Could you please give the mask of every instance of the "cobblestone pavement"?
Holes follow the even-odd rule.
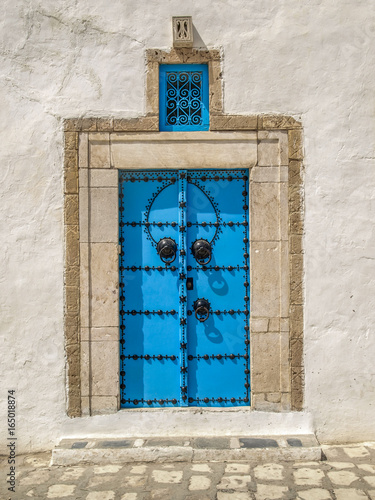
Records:
[[[315,500],[359,500],[368,499],[375,500],[375,443],[362,443],[364,444],[323,447],[327,460],[319,462],[290,462],[280,461],[276,463],[222,462],[190,463],[186,462],[164,463],[141,463],[106,465],[83,465],[71,467],[49,466],[50,454],[41,454],[18,457],[16,481],[16,494],[7,491],[6,476],[9,472],[9,466],[5,459],[0,462],[0,500],[56,499],[113,500],[178,500],[182,499],[197,500],[263,500],[286,499]]]

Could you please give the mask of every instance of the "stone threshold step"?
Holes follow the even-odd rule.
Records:
[[[322,459],[322,452],[321,447],[313,433],[301,435],[264,437],[266,436],[212,437],[203,437],[185,438],[177,437],[159,438],[155,437],[149,438],[97,439],[63,439],[52,451],[51,465],[75,465],[84,463],[95,464],[138,462],[191,462],[214,461],[246,461],[281,460],[292,461],[299,460],[318,461]]]

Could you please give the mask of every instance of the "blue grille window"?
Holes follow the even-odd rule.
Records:
[[[159,126],[159,131],[200,131],[209,129],[209,103],[208,80],[208,69],[207,65],[202,65],[195,64],[191,65],[160,65],[160,78],[159,87],[160,93],[159,97],[160,111],[159,115],[160,119]]]

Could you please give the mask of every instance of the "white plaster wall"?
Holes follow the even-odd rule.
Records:
[[[63,117],[90,116],[134,117],[144,114],[145,48],[168,48],[171,44],[171,15],[192,15],[199,45],[224,48],[225,113],[287,113],[302,119],[305,134],[306,174],[306,314],[305,318],[306,410],[312,412],[318,437],[324,441],[349,441],[375,438],[375,343],[374,338],[375,310],[374,235],[375,205],[374,144],[375,19],[372,0],[349,1],[345,0],[219,0],[183,1],[119,0],[3,0],[0,24],[0,174],[1,178],[0,207],[2,261],[0,284],[1,337],[0,392],[0,452],[6,449],[6,419],[4,398],[8,389],[17,389],[17,424],[18,452],[50,448],[60,436],[62,427],[66,424],[63,331],[63,256],[62,121]]]

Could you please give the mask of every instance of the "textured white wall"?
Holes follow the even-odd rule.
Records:
[[[375,210],[374,139],[375,23],[372,0],[351,1],[343,0],[262,0],[205,0],[200,2],[171,0],[160,2],[145,0],[3,0],[0,24],[0,150],[2,262],[0,284],[1,400],[11,388],[17,389],[17,422],[18,452],[52,447],[66,421],[65,408],[63,325],[63,258],[62,119],[66,117],[93,116],[133,117],[144,114],[145,48],[168,48],[171,44],[171,15],[192,15],[199,46],[224,47],[225,113],[282,113],[302,119],[305,135],[306,173],[305,180],[306,200],[305,275],[306,293],[305,339],[306,385],[306,409],[312,412],[318,436],[324,441],[375,439],[375,352],[374,331],[375,317],[374,228]],[[5,449],[6,427],[5,403],[0,401],[0,451]]]

